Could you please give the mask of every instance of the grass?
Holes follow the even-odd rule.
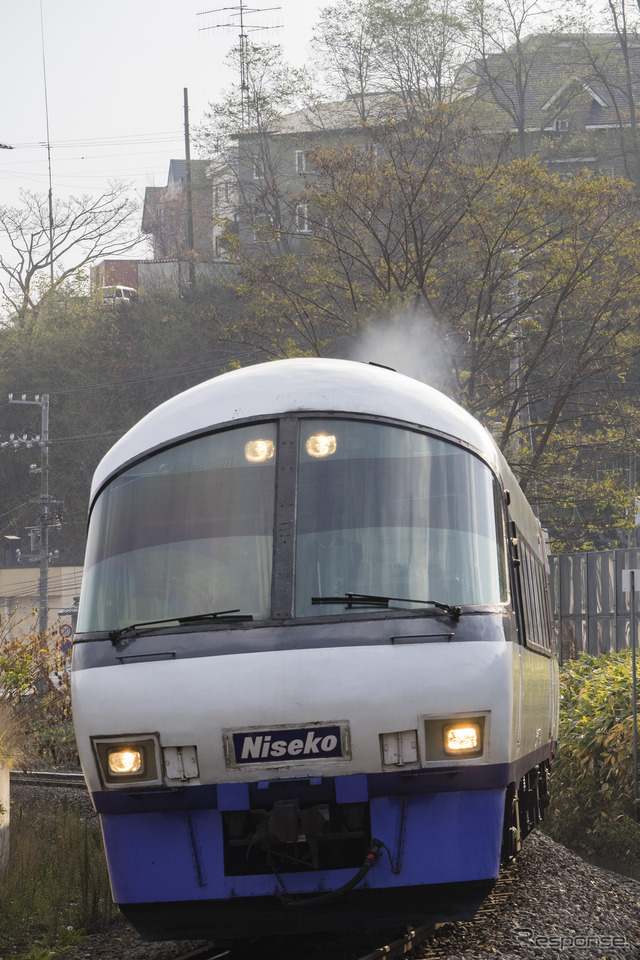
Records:
[[[118,914],[112,902],[98,819],[85,814],[64,799],[56,803],[40,800],[11,804],[11,850],[8,874],[0,880],[0,957],[26,958],[55,957],[59,948],[77,942],[84,934],[102,929]]]

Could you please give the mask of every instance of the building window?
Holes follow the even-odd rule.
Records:
[[[299,233],[310,233],[310,226],[308,216],[308,207],[306,203],[301,203],[296,206],[295,217],[296,231]]]
[[[296,150],[296,172],[299,176],[306,173],[306,155],[304,151],[300,150]]]

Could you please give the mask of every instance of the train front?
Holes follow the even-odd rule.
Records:
[[[160,408],[103,467],[94,491],[73,669],[74,720],[85,777],[101,819],[114,899],[146,939],[237,937],[368,924],[390,925],[464,916],[498,873],[508,764],[513,760],[515,677],[502,496],[492,470],[454,432],[455,416],[433,390],[416,405],[422,385],[394,387],[400,377],[355,364],[291,368],[285,362],[221,377]]]

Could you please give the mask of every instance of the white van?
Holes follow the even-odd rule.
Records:
[[[106,286],[102,287],[103,303],[120,303],[137,301],[138,297],[137,289],[132,288],[120,285]]]

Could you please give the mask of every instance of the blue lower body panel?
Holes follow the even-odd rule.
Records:
[[[178,809],[152,812],[102,814],[102,824],[114,900],[120,905],[223,900],[280,896],[283,888],[274,874],[225,876],[222,811],[215,809]],[[382,841],[386,848],[359,888],[378,890],[490,880],[498,876],[502,835],[505,792],[502,788],[374,798],[369,801],[371,837]],[[335,890],[353,878],[354,869],[308,870],[280,874],[290,895],[315,894]]]

